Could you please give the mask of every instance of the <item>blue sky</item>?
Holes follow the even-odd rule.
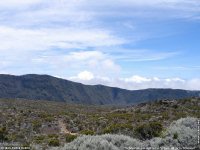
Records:
[[[17,75],[34,73],[35,74],[47,74],[87,84],[102,84],[129,89],[160,88],[180,88],[194,90],[200,90],[200,44],[200,0],[100,0],[69,0],[8,0],[0,2],[0,73]]]

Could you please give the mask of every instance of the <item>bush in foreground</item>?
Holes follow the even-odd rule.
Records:
[[[151,139],[155,137],[159,137],[161,135],[163,128],[162,124],[159,122],[151,122],[147,124],[143,124],[137,127],[136,126],[135,132],[136,136],[140,139],[142,140]]]
[[[54,138],[49,140],[49,144],[47,145],[51,146],[55,146],[55,147],[60,145],[59,139]]]
[[[71,142],[78,137],[77,136],[77,135],[66,134],[65,137],[65,139],[67,143]]]
[[[113,135],[109,134],[93,136],[83,136],[79,137],[72,142],[67,144],[63,147],[60,147],[56,149],[63,150],[95,150],[121,150],[128,149],[129,147],[133,149],[135,148],[139,148],[150,147],[154,149],[162,149],[168,147],[169,149],[173,147],[180,149],[184,149],[193,148],[197,147],[197,119],[195,118],[183,118],[185,119],[180,119],[172,123],[170,127],[168,128],[167,129],[163,138],[154,138],[150,140],[142,141],[127,136],[121,135]],[[53,148],[51,149],[55,149],[57,148]]]
[[[8,140],[7,135],[8,134],[6,128],[7,127],[0,127],[0,143],[1,143]]]

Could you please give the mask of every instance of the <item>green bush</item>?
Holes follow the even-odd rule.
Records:
[[[107,134],[112,133],[112,130],[110,128],[106,128],[104,129],[103,130],[103,134]]]
[[[78,137],[76,135],[66,134],[66,137],[65,138],[67,143],[71,142]]]
[[[173,147],[177,147],[177,149],[183,149],[183,147],[189,147],[193,149],[199,149],[199,147],[197,147],[197,133],[196,135],[197,127],[197,118],[186,118],[175,121],[166,130],[167,135],[162,138],[154,138],[151,140],[141,141],[137,139],[132,138],[128,136],[112,134],[99,135],[93,136],[81,136],[77,138],[75,142],[72,142],[67,144],[62,148],[60,149],[65,150],[96,150],[109,150],[113,149],[118,150],[125,149],[125,147],[133,149],[141,149],[147,147],[149,147],[145,149],[160,149],[158,150],[165,149],[169,149]],[[177,132],[178,134],[178,139],[176,140],[173,139],[173,134]]]
[[[151,122],[147,124],[143,124],[137,127],[136,127],[134,131],[137,137],[142,140],[151,139],[154,137],[159,137],[161,135],[163,128],[162,124],[159,122]]]
[[[81,134],[90,135],[94,135],[96,133],[94,131],[88,130],[83,130],[82,129]]]
[[[8,141],[16,141],[17,139],[17,135],[14,133],[10,134],[8,136]]]
[[[52,139],[50,139],[48,145],[50,146],[54,146],[55,147],[60,145],[60,143],[58,139],[54,138]]]
[[[162,112],[161,114],[163,119],[166,120],[170,119],[169,113],[167,112]]]
[[[34,131],[38,131],[38,130],[41,126],[42,125],[41,121],[37,120],[33,120],[32,123],[33,129]]]
[[[178,139],[178,133],[174,133],[173,138],[174,139]]]
[[[47,122],[51,122],[54,121],[54,118],[50,116],[47,117],[43,119]]]
[[[7,136],[8,134],[6,127],[0,127],[0,142],[3,142],[8,140]]]
[[[48,138],[57,138],[60,137],[56,134],[50,134],[49,133]]]
[[[124,129],[132,130],[133,128],[131,124],[129,123],[126,123],[122,124],[112,124],[104,129],[103,132],[104,134],[109,133],[115,133],[121,130],[126,130]]]
[[[124,119],[128,120],[132,118],[134,116],[132,114],[126,113],[110,113],[112,114],[108,114],[107,118],[110,119],[116,118],[120,119]]]
[[[41,135],[34,138],[34,139],[37,144],[39,144],[43,142],[45,138],[45,136],[43,135]]]

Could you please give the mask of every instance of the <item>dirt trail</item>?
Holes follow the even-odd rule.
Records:
[[[60,128],[60,132],[65,134],[76,135],[77,135],[77,133],[73,133],[68,130],[67,130],[66,126],[62,120],[60,120],[59,119],[58,124]]]

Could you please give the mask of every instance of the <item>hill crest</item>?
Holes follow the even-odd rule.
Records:
[[[84,104],[107,105],[105,104],[114,105],[126,105],[155,100],[166,99],[178,99],[194,97],[200,97],[200,91],[192,91],[176,89],[154,89],[132,90],[128,90],[115,87],[110,87],[102,85],[86,85],[79,83],[47,75],[28,74],[19,76],[2,74],[0,77],[0,98],[16,98],[36,100],[41,100],[58,101],[70,103]]]

